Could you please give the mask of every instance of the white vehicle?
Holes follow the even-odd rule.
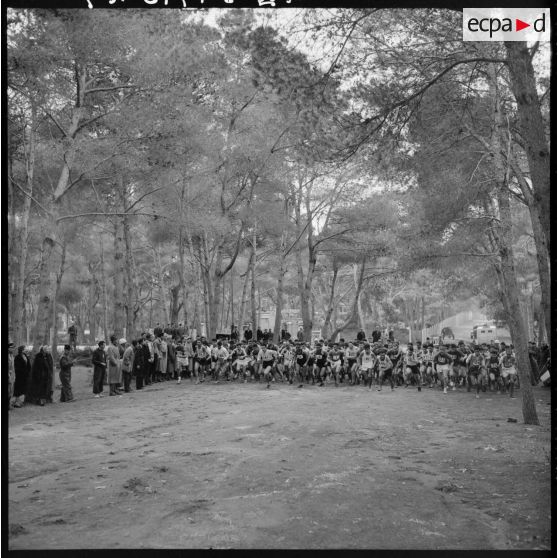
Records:
[[[478,325],[474,326],[473,330],[471,334],[471,338],[478,344],[487,343],[491,341],[496,339],[496,329],[495,325],[491,325],[484,323],[486,324]]]

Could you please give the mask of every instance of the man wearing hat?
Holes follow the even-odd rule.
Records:
[[[120,347],[125,349],[122,356],[121,365],[122,378],[124,386],[124,391],[127,393],[131,391],[131,387],[130,387],[132,375],[134,355],[134,348],[131,343],[127,345],[126,339],[122,338],[118,342]]]
[[[15,380],[14,352],[15,347],[15,343],[9,341],[8,348],[8,400],[9,398],[8,405],[9,410],[13,409],[12,399],[13,395]]]
[[[108,371],[109,396],[121,395],[118,385],[121,381],[120,352],[117,346],[117,339],[113,334],[110,338],[110,343],[107,349]]]

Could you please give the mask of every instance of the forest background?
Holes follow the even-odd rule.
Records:
[[[179,10],[7,10],[8,192],[9,334],[16,343],[58,344],[62,316],[93,344],[98,334],[134,337],[157,322],[206,329],[209,338],[233,325],[256,328],[262,311],[275,310],[274,339],[278,339],[286,310],[296,309],[307,340],[316,327],[326,339],[353,328],[403,323],[415,333],[478,301],[491,317],[507,323],[521,368],[529,370],[528,339],[549,343],[552,331],[550,255],[550,49],[548,43],[466,43],[461,40],[461,12],[435,9]],[[524,414],[537,420],[528,387],[523,394]]]

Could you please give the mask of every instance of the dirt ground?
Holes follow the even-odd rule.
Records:
[[[522,425],[521,399],[488,393],[478,399],[461,389],[444,395],[439,390],[399,388],[380,392],[354,387],[273,385],[269,391],[261,384],[223,384],[159,383],[121,397],[92,398],[89,369],[79,368],[73,372],[75,403],[25,407],[9,412],[9,549],[116,548],[361,548],[392,549],[550,549],[551,530],[551,413],[549,388],[534,388],[541,427]]]

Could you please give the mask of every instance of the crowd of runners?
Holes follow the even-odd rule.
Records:
[[[280,343],[252,340],[222,339],[209,341],[204,337],[193,339],[189,335],[171,334],[160,330],[153,333],[147,332],[131,342],[111,336],[109,345],[100,340],[91,357],[93,393],[95,397],[103,397],[103,386],[109,385],[109,396],[119,395],[136,390],[164,381],[174,381],[180,384],[186,380],[196,385],[206,383],[257,383],[268,389],[281,383],[298,387],[352,386],[376,390],[401,388],[438,390],[443,394],[460,389],[473,392],[478,399],[485,392],[498,392],[513,397],[519,386],[517,364],[513,345],[493,341],[485,344],[458,342],[435,344],[429,341],[404,344],[385,336],[370,342],[360,334],[358,340],[334,342],[319,340],[312,343],[284,338]],[[52,401],[54,389],[54,362],[48,346],[41,347],[31,364],[20,346],[15,360],[16,384],[10,400],[10,408],[21,406],[25,402],[44,404]],[[62,403],[72,401],[71,370],[76,362],[73,347],[67,344],[58,363]],[[532,382],[536,383],[540,377],[532,375]],[[14,347],[10,342],[10,354]]]
[[[230,382],[245,383],[252,382],[261,383],[268,390],[273,384],[284,383],[302,388],[306,385],[359,386],[380,391],[385,387],[393,390],[398,387],[421,389],[439,389],[444,393],[461,388],[474,392],[478,398],[481,392],[492,391],[508,394],[512,397],[519,384],[515,354],[512,345],[498,344],[472,345],[461,342],[448,345],[416,342],[401,346],[398,341],[378,341],[373,343],[363,340],[332,342],[318,340],[313,344],[285,339],[280,344],[222,340],[210,342],[203,337],[195,340],[188,337],[173,339],[167,335],[144,334],[140,339],[132,341],[129,356],[132,364],[124,367],[130,370],[130,377],[123,379],[128,392],[131,377],[135,376],[136,390],[156,382],[174,380],[180,384],[185,378],[194,384]],[[97,396],[101,389],[99,376],[97,383]],[[118,393],[118,388],[111,388],[111,393]],[[94,360],[94,366],[103,364]]]

